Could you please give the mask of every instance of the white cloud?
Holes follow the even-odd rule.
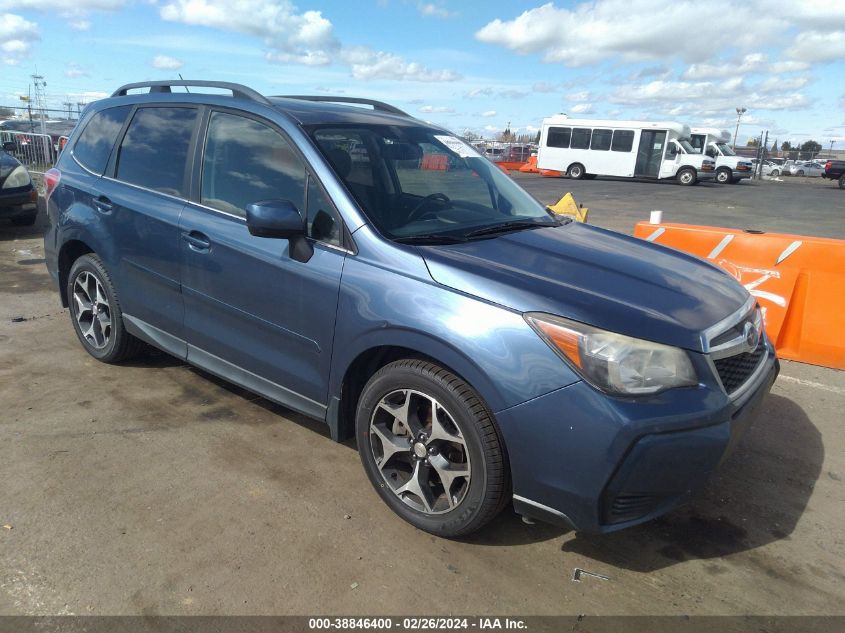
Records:
[[[392,53],[372,49],[366,46],[344,47],[336,37],[333,24],[320,11],[308,10],[301,13],[290,0],[240,0],[233,2],[226,0],[170,0],[159,9],[163,20],[203,26],[260,37],[267,49],[265,56],[268,61],[283,64],[293,63],[311,66],[320,66],[338,62],[350,66],[353,78],[364,80],[382,79],[430,82],[453,81],[462,78],[459,74],[447,69],[434,69]]]
[[[65,68],[64,75],[69,78],[90,77],[89,71],[85,68],[76,63],[68,63]]]
[[[755,53],[746,55],[742,60],[732,63],[710,64],[709,63],[693,64],[682,73],[681,78],[695,80],[732,77],[738,75],[742,75],[763,70],[767,65],[767,59],[766,55]]]
[[[485,125],[483,129],[488,132],[498,132],[502,129],[501,128],[493,125]]]
[[[571,108],[572,112],[578,114],[585,114],[593,112],[593,105],[590,103],[579,103]]]
[[[426,105],[419,108],[419,112],[424,113],[453,113],[454,109],[448,107],[440,106],[436,106]]]
[[[587,102],[592,100],[592,94],[588,91],[578,91],[580,92],[568,93],[563,96],[567,100],[571,102]]]
[[[432,69],[415,62],[409,62],[397,55],[381,51],[376,51],[364,46],[345,48],[340,53],[341,60],[350,65],[353,78],[365,80],[382,79],[404,80],[426,82],[449,82],[461,79],[461,75],[450,70],[440,69]]]
[[[0,9],[12,9],[57,12],[64,14],[77,14],[88,11],[113,11],[121,9],[128,4],[128,0],[0,0]]]
[[[781,18],[770,16],[768,11],[755,11],[752,7],[733,4],[728,11],[721,11],[710,3],[688,0],[667,3],[663,0],[597,0],[575,4],[571,9],[559,8],[550,3],[528,10],[511,20],[494,19],[474,34],[479,41],[503,46],[521,54],[540,53],[543,61],[571,66],[581,66],[620,56],[625,61],[659,60],[679,57],[690,62],[697,62],[712,56],[712,51],[730,47],[745,48],[766,43],[773,30],[784,23]],[[735,28],[739,24],[753,24],[754,28]],[[690,28],[690,25],[704,25],[708,28]]]
[[[87,31],[91,29],[92,24],[90,20],[84,19],[74,19],[69,21],[68,25],[69,25],[71,29],[78,31]]]
[[[818,32],[809,32],[799,33],[793,43],[786,51],[788,55],[807,62],[830,62],[845,59],[845,26],[842,30],[824,33]]]
[[[497,111],[493,110],[489,110],[481,113],[480,116],[487,118],[488,118],[496,116],[497,112]]]
[[[154,68],[162,70],[178,70],[184,66],[184,62],[178,59],[165,55],[157,55],[151,60],[150,65]]]
[[[809,77],[805,76],[788,77],[772,76],[759,83],[756,87],[759,91],[768,93],[799,90],[809,83]]]
[[[418,10],[420,14],[426,17],[448,18],[456,15],[440,4],[431,3],[421,3],[417,5]]]
[[[557,85],[552,83],[542,82],[537,82],[532,85],[532,91],[539,93],[551,93],[557,91]]]
[[[29,21],[18,15],[3,12],[0,16],[0,63],[7,65],[16,65],[29,55],[33,41],[40,39],[37,24]]]

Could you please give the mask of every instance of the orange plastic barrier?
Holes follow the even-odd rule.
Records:
[[[442,171],[448,171],[448,155],[444,154],[423,154],[422,160],[420,166],[421,170]]]
[[[520,161],[502,161],[497,163],[499,167],[505,170],[519,171],[527,163]]]
[[[539,173],[539,169],[537,167],[537,156],[531,156],[528,160],[523,166],[519,168],[519,171],[523,173]]]
[[[558,171],[554,170],[549,170],[539,169],[539,172],[541,176],[546,177],[561,177],[562,173]]]
[[[735,277],[758,301],[763,311],[767,332],[782,358],[845,370],[845,240],[841,240],[784,234],[752,232],[734,229],[678,224],[655,224],[640,222],[635,226],[634,236],[697,255],[720,266]]]

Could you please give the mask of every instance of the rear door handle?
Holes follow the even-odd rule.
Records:
[[[99,196],[98,198],[94,199],[93,203],[96,209],[100,212],[105,214],[109,214],[113,209],[113,205],[107,197],[103,196]]]
[[[188,232],[183,232],[182,236],[192,250],[196,252],[208,252],[210,249],[210,240],[206,235],[198,231],[192,231]]]

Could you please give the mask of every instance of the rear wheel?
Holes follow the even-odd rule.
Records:
[[[80,341],[87,352],[96,359],[108,363],[118,362],[130,358],[138,353],[142,346],[141,342],[126,331],[123,322],[123,316],[114,286],[101,260],[95,254],[87,254],[76,260],[71,268],[67,284],[67,294],[73,327]]]
[[[683,168],[678,172],[676,177],[679,184],[686,186],[694,185],[697,181],[697,176],[695,170],[688,168]]]
[[[465,382],[440,366],[423,360],[405,359],[388,364],[369,379],[360,397],[356,415],[356,431],[359,454],[368,477],[382,499],[394,512],[417,528],[446,537],[457,537],[476,531],[497,515],[509,499],[509,477],[503,443],[492,416],[476,392]]]
[[[732,173],[730,169],[719,169],[716,174],[716,182],[723,184],[731,184],[733,181]]]
[[[567,171],[567,175],[572,179],[578,180],[583,179],[585,175],[585,171],[584,166],[578,163],[575,163],[569,167]]]
[[[838,184],[839,188],[844,189],[845,189],[845,174],[843,174],[839,179]]]
[[[796,175],[799,176],[804,176],[805,174],[803,170],[799,170]]]
[[[776,177],[780,175],[780,171],[776,169],[774,169],[770,172],[770,176],[775,177]]]

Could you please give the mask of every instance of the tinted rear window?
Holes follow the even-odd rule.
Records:
[[[182,197],[185,193],[184,188],[186,164],[191,137],[194,130],[197,113],[196,108],[156,107],[137,109],[119,149],[116,176],[119,180],[171,195]]]
[[[132,106],[125,105],[107,109],[95,114],[89,121],[76,143],[72,152],[77,161],[90,171],[101,175],[105,170],[112,149],[119,133]]]
[[[571,128],[567,127],[551,127],[548,132],[547,141],[547,147],[566,148],[570,148]]]

